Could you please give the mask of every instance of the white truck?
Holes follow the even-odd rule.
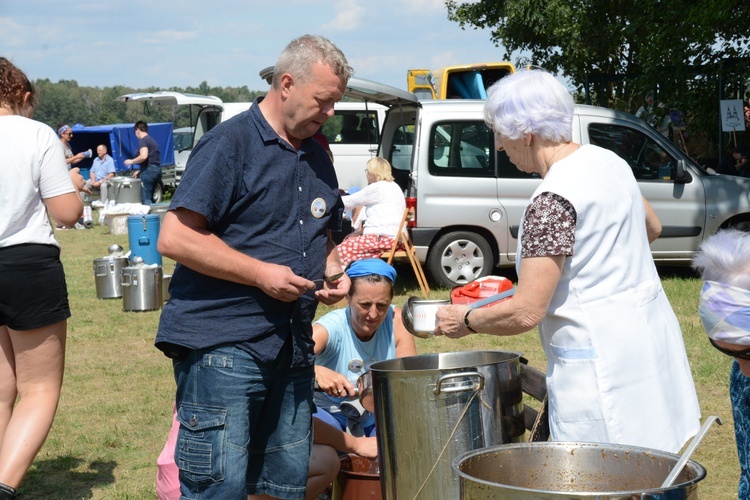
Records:
[[[377,104],[360,101],[361,102],[340,102],[335,105],[335,115],[322,127],[328,141],[333,155],[335,168],[340,188],[346,191],[366,186],[367,182],[364,168],[367,160],[375,155],[387,107]],[[120,96],[119,100],[127,102],[145,102],[155,106],[190,106],[195,109],[191,114],[192,140],[189,147],[182,148],[175,157],[175,178],[178,185],[185,169],[190,150],[206,132],[218,124],[248,109],[253,104],[249,102],[234,102],[224,103],[218,97],[164,91],[160,92],[131,94]]]

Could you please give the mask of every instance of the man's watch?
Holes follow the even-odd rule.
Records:
[[[470,323],[469,316],[473,309],[468,309],[465,314],[464,317],[464,324],[469,331],[473,333],[478,333],[475,329],[471,327]]]

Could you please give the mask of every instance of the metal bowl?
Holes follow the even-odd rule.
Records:
[[[413,335],[420,338],[430,338],[434,336],[434,330],[436,321],[434,315],[439,307],[450,304],[450,300],[424,300],[414,296],[410,296],[402,308],[402,321],[406,329]]]

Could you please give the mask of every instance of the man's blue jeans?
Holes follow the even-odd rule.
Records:
[[[244,499],[247,494],[267,494],[275,498],[298,499],[304,498],[312,440],[312,401],[313,367],[289,368],[290,352],[271,363],[261,363],[247,352],[233,345],[224,345],[190,352],[186,358],[173,364],[177,386],[177,418],[180,423],[175,459],[180,472],[181,494],[187,498]]]
[[[142,169],[139,177],[141,181],[141,186],[142,204],[147,205],[153,205],[153,195],[156,184],[160,182],[162,177],[161,167],[158,165],[149,165],[146,169]]]

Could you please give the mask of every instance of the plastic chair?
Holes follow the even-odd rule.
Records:
[[[423,297],[428,298],[430,290],[424,273],[422,267],[410,238],[409,234],[406,230],[406,222],[412,219],[414,215],[412,210],[407,208],[404,212],[393,244],[391,250],[382,253],[379,258],[386,259],[387,263],[391,264],[394,259],[400,259],[407,258],[411,264],[420,287]]]

